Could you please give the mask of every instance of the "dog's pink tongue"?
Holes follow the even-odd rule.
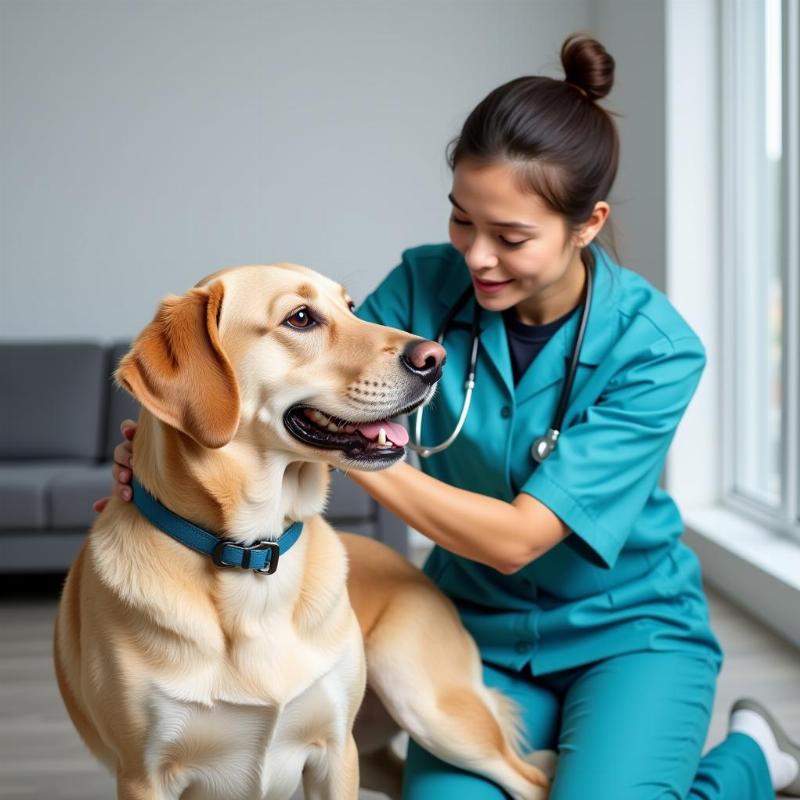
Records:
[[[397,446],[405,446],[409,440],[409,436],[407,431],[402,425],[385,420],[358,425],[357,430],[368,439],[373,440],[377,439],[381,428],[385,429],[387,439]]]

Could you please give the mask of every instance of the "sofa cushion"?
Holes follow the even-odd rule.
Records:
[[[105,418],[104,396],[107,356],[105,349],[98,344],[64,343],[8,343],[0,345],[0,373],[3,379],[3,390],[0,394],[0,459],[94,459],[99,457]]]
[[[50,461],[39,463],[28,463],[24,462],[0,463],[0,529],[45,529],[50,527],[51,521],[50,498],[50,489],[53,483],[60,475],[69,473],[84,466],[80,462],[68,461]]]
[[[113,460],[113,452],[117,444],[121,443],[120,423],[125,419],[138,420],[140,407],[137,401],[126,391],[117,387],[113,380],[113,373],[122,357],[130,350],[130,342],[118,342],[111,347],[109,355],[109,372],[107,388],[108,392],[108,418],[103,451],[103,459]]]
[[[111,494],[112,477],[110,461],[99,464],[86,464],[63,472],[53,477],[50,486],[50,524],[53,529],[89,529],[97,516],[92,507],[93,501]]]

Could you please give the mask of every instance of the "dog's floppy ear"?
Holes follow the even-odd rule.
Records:
[[[193,289],[181,297],[168,297],[161,304],[153,320],[137,338],[115,372],[116,382],[134,396],[141,404],[162,421],[184,432],[206,448],[218,448],[229,442],[237,431],[240,410],[238,386],[233,369],[221,346],[218,327],[218,320],[224,294],[223,283],[216,282],[207,287]]]

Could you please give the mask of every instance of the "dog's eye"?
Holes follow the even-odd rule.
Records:
[[[296,329],[306,329],[312,327],[318,323],[311,314],[308,309],[304,307],[296,311],[285,320],[285,324]]]
[[[352,301],[349,301],[348,304],[349,310],[353,313],[355,313],[356,308],[356,304]]]

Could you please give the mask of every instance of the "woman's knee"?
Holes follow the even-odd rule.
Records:
[[[459,798],[459,800],[507,800],[507,795],[495,784],[482,776],[462,770],[444,762],[429,753],[412,741],[409,745],[407,758],[403,776],[402,800],[440,800],[444,798]]]
[[[586,797],[611,798],[618,800],[682,800],[689,794],[700,760],[713,704],[716,670],[706,660],[679,653],[634,653],[600,662],[587,669],[569,689],[564,699],[559,745],[559,761],[550,800],[578,800]]]

